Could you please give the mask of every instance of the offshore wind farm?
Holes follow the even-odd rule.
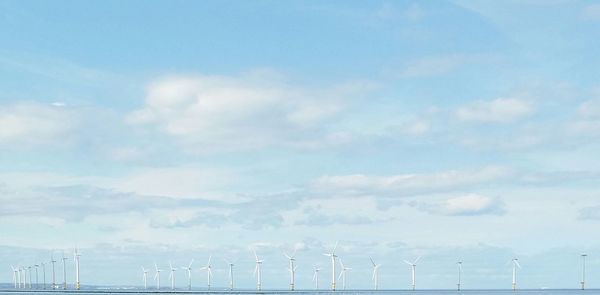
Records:
[[[0,294],[307,294],[600,294],[600,127],[600,0],[201,0],[0,0]]]

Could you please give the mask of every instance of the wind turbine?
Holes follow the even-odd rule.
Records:
[[[76,290],[79,290],[80,288],[80,258],[81,254],[79,253],[77,248],[75,248],[74,255],[74,259],[76,275],[76,281],[75,286]]]
[[[53,255],[53,253],[51,253],[51,261],[50,261],[52,265],[52,288],[53,290],[56,289],[55,270],[55,266],[56,260],[54,260]]]
[[[43,279],[43,289],[46,289],[46,276],[45,267],[46,263],[44,262],[40,263],[41,267],[42,265]]]
[[[378,290],[378,278],[379,266],[380,268],[381,264],[376,264],[370,256],[370,260],[373,266],[373,270],[372,279],[374,282],[374,286],[375,290]]]
[[[194,261],[194,259],[192,259],[187,267],[182,267],[182,269],[186,270],[188,275],[188,290],[191,290],[191,277],[192,277],[191,273],[192,269],[191,267]]]
[[[582,262],[582,277],[581,286],[581,290],[585,290],[586,271],[586,258],[588,255],[584,253],[585,254],[581,254]]]
[[[227,260],[224,261],[229,265],[229,289],[232,290],[233,290],[234,286],[233,275],[233,268],[234,264],[231,262]]]
[[[146,270],[142,265],[141,269],[142,268],[143,273],[144,289],[147,289],[147,278],[148,270]]]
[[[18,270],[17,268],[19,275],[19,282],[20,288],[25,288],[25,274],[22,272],[24,271],[23,267],[19,266],[18,265]]]
[[[417,263],[420,259],[421,257],[419,256],[414,262],[410,262],[406,260],[404,260],[405,263],[411,266],[412,282],[412,290],[415,290],[416,288],[416,269]]]
[[[206,270],[207,272],[207,290],[210,290],[211,288],[211,284],[212,270],[211,261],[212,255],[210,255],[207,263],[206,266],[202,267],[201,270]]]
[[[35,269],[35,284],[36,282],[35,286],[37,286],[34,288],[38,289],[39,287],[39,282],[38,271],[39,265],[37,264],[34,265]]]
[[[315,284],[315,289],[318,289],[319,287],[319,275],[320,267],[319,269],[316,265],[314,268],[313,282],[314,280]]]
[[[340,265],[341,266],[341,270],[340,275],[338,279],[341,278],[342,280],[343,290],[347,289],[346,288],[346,275],[347,271],[353,269],[344,266],[341,259],[339,259]]]
[[[157,282],[157,290],[160,290],[160,273],[162,270],[158,268],[157,264],[155,263],[156,274],[155,275],[154,280],[158,281]]]
[[[63,255],[62,259],[63,265],[63,276],[64,280],[63,285],[63,289],[65,290],[67,289],[66,272],[66,260],[69,258],[66,258],[63,250]]]
[[[31,273],[31,270],[32,266],[28,266],[27,269],[28,277],[28,281],[29,287],[31,290],[32,286]]]
[[[284,253],[284,256],[289,259],[289,266],[288,270],[290,273],[290,290],[293,291],[295,290],[295,272],[297,268],[297,266],[295,266],[295,257],[296,251],[294,251],[294,252],[291,256],[286,253]]]
[[[512,290],[514,291],[516,290],[516,286],[517,266],[520,270],[521,267],[519,263],[517,258],[513,258],[515,259],[512,259],[513,266],[512,283]]]
[[[336,265],[336,261],[337,255],[335,255],[335,251],[338,245],[338,241],[336,241],[336,243],[331,253],[326,253],[323,255],[327,256],[331,258],[332,272],[332,280],[331,285],[332,291],[335,291],[336,289],[336,271],[335,267]]]
[[[256,251],[254,251],[254,253],[256,261],[255,260],[256,265],[255,267],[254,274],[257,278],[257,290],[260,291],[261,291],[262,288],[261,284],[261,280],[262,266],[263,260],[260,260],[256,253]]]
[[[170,268],[170,273],[169,278],[171,281],[171,285],[173,291],[175,288],[175,278],[174,274],[177,269],[173,267],[171,262],[169,262]]]
[[[11,265],[12,271],[13,269],[13,274],[14,288],[17,289],[17,275],[18,271],[14,268],[15,267]]]
[[[462,267],[462,261],[458,261],[457,263],[458,267],[458,277],[457,290],[460,291],[461,289],[461,283]]]

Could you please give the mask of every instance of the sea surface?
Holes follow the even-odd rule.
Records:
[[[579,290],[569,289],[519,290],[515,291],[507,290],[464,290],[460,291],[452,290],[418,290],[414,291],[408,290],[381,290],[377,291],[369,290],[349,290],[330,292],[332,291],[300,290],[295,291],[279,290],[267,290],[260,292],[252,290],[216,291],[179,291],[163,290],[165,291],[130,289],[126,290],[120,289],[84,290],[59,290],[55,291],[33,290],[23,290],[8,289],[4,290],[0,290],[0,294],[11,295],[25,294],[48,295],[60,295],[62,294],[73,295],[74,293],[84,295],[111,294],[211,294],[216,294],[220,295],[231,294],[288,294],[311,295],[340,294],[379,295],[408,294],[427,295],[463,295],[513,295],[517,294],[528,295],[560,295],[564,294],[569,295],[600,295],[600,289]]]

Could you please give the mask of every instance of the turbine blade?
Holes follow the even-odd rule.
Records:
[[[332,251],[332,256],[334,254],[336,249],[337,249],[339,241],[336,241],[335,245]]]
[[[412,266],[414,264],[406,260],[403,260],[405,263]]]
[[[514,260],[515,263],[518,268],[521,269],[521,266],[519,262],[517,261],[519,260]]]
[[[370,256],[369,258],[373,266],[375,267],[376,265],[372,258]]]
[[[414,264],[418,264],[417,263],[421,258],[423,256],[419,256],[414,262]]]
[[[189,264],[188,268],[192,268],[191,267],[194,261],[194,259],[192,259]]]

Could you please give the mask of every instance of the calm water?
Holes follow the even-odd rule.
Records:
[[[85,295],[110,294],[159,294],[157,293],[171,294],[175,293],[182,294],[265,294],[288,294],[311,295],[336,294],[387,295],[397,294],[442,295],[452,295],[456,294],[473,295],[512,295],[516,294],[529,295],[557,295],[561,294],[584,295],[600,295],[600,290],[596,289],[584,290],[520,290],[515,292],[508,290],[466,290],[462,291],[448,290],[419,290],[415,291],[403,290],[383,290],[379,291],[355,290],[338,291],[334,292],[309,290],[305,291],[300,290],[296,291],[283,291],[271,290],[260,292],[239,290],[241,291],[213,291],[209,292],[205,291],[164,291],[158,292],[150,290],[146,291],[140,290],[110,290],[106,290],[56,291],[49,292],[43,291],[0,290],[0,294],[10,295],[25,294],[48,295],[57,295],[64,294],[71,295],[75,293]]]

